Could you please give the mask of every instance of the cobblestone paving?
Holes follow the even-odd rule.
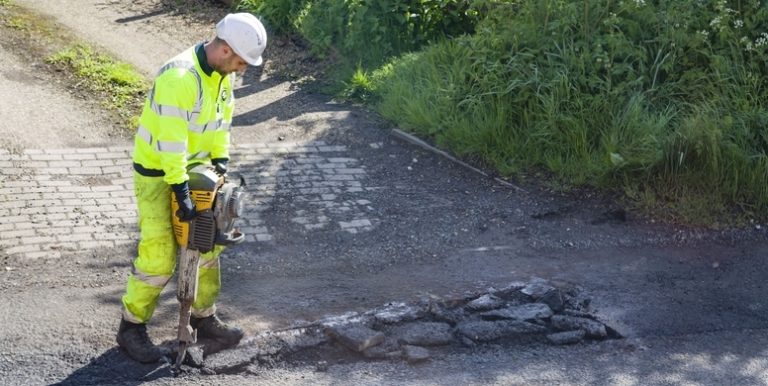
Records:
[[[0,254],[25,258],[58,257],[80,251],[136,243],[138,234],[130,155],[131,147],[109,147],[105,148],[26,150],[21,154],[13,154],[0,150]],[[346,146],[331,146],[319,141],[304,144],[276,143],[239,145],[232,148],[231,175],[242,175],[247,182],[248,200],[244,217],[237,225],[247,235],[246,242],[271,242],[276,231],[260,215],[272,207],[277,200],[290,211],[290,223],[297,228],[289,231],[311,232],[319,230],[355,233],[368,231],[377,225],[378,219],[370,215],[373,209],[367,195],[379,188],[366,185],[366,172],[357,159],[346,156]]]

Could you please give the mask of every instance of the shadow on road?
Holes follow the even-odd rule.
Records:
[[[115,22],[120,23],[128,23],[149,18],[169,13],[170,10],[158,10],[138,15],[116,19]]]
[[[241,109],[239,114],[232,119],[237,126],[251,126],[274,118],[280,121],[287,121],[314,113],[329,113],[350,111],[350,107],[340,104],[334,104],[329,97],[305,92],[292,92],[278,91],[286,95],[278,99],[271,96],[267,98],[272,101],[260,107],[248,110]],[[284,87],[280,80],[258,80],[257,70],[253,70],[254,75],[247,71],[243,80],[243,85],[235,90],[235,99],[241,99],[263,92],[270,93],[270,89]]]
[[[81,368],[76,370],[65,379],[54,385],[137,385],[162,378],[171,377],[170,367],[167,363],[142,364],[130,359],[119,348],[115,347],[108,350]]]
[[[122,24],[140,21],[162,15],[180,15],[194,23],[205,25],[210,25],[218,21],[228,10],[226,6],[219,2],[207,2],[211,4],[199,4],[195,6],[184,6],[175,0],[163,0],[156,3],[152,10],[147,10],[146,12],[126,17],[116,19],[115,22]]]

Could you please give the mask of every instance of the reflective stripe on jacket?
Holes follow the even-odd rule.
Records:
[[[215,70],[209,75],[202,69],[196,53],[197,45],[186,50],[165,64],[160,70],[154,81],[153,87],[146,99],[135,138],[133,161],[146,169],[159,170],[164,173],[164,181],[171,185],[189,180],[186,170],[188,163],[208,162],[213,158],[229,158],[228,150],[230,139],[230,130],[234,106],[233,86],[234,82],[234,74],[223,77]]]

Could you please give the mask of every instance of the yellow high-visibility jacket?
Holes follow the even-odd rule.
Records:
[[[151,176],[162,176],[167,184],[178,184],[188,180],[187,165],[219,158],[229,158],[230,131],[234,107],[234,74],[223,76],[211,68],[207,61],[202,43],[186,50],[166,63],[155,78],[153,87],[146,99],[135,138],[133,157],[134,167],[141,174]]]

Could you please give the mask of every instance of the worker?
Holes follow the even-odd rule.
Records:
[[[116,340],[131,358],[144,363],[155,362],[172,352],[169,347],[153,345],[145,327],[153,315],[160,293],[175,271],[177,247],[172,228],[172,215],[178,216],[181,221],[189,221],[196,216],[196,207],[189,193],[187,166],[207,162],[221,174],[226,173],[229,156],[230,131],[234,106],[233,88],[235,76],[244,72],[248,65],[260,66],[267,41],[265,28],[256,16],[248,13],[233,13],[225,16],[216,26],[216,38],[191,47],[170,60],[160,69],[145,102],[136,134],[133,155],[134,187],[138,208],[140,235],[138,253],[127,281],[125,294],[122,298],[123,312]],[[220,274],[219,255],[224,247],[216,246],[213,251],[200,255],[197,296],[192,308],[191,326],[197,330],[197,337],[216,341],[221,348],[235,347],[243,336],[242,330],[225,324],[217,317],[215,301],[220,291]],[[176,196],[180,209],[171,214],[171,193]]]

